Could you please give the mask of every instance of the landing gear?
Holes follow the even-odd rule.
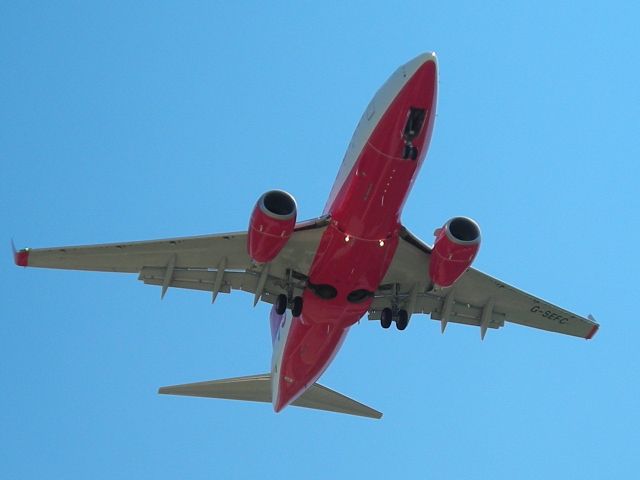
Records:
[[[293,298],[292,312],[292,316],[294,317],[298,317],[301,315],[303,306],[303,301],[302,297],[298,296],[297,296]]]
[[[408,312],[403,309],[398,311],[398,316],[396,320],[396,325],[397,329],[401,331],[406,329],[408,325],[409,321],[409,319]]]
[[[413,141],[419,134],[424,124],[427,110],[415,107],[410,107],[404,129],[402,134],[405,144],[403,150],[403,159],[407,159],[416,160],[418,156],[418,151],[417,147],[413,146]]]
[[[381,312],[380,322],[383,329],[387,329],[390,327],[392,322],[395,321],[397,329],[401,331],[406,329],[408,325],[409,321],[409,316],[407,311],[403,309],[396,311],[398,312],[394,315],[392,308],[384,308]]]
[[[287,309],[290,308],[293,317],[298,317],[301,315],[303,308],[303,300],[302,296],[294,296],[294,292],[302,290],[307,286],[307,279],[305,276],[290,269],[287,269],[287,280],[282,286],[284,293],[278,294],[275,299],[274,304],[275,312],[279,315],[284,315]]]
[[[409,143],[408,143],[404,145],[402,157],[403,159],[407,159],[416,160],[418,156],[418,151],[417,147],[413,146]]]
[[[390,327],[393,319],[393,313],[391,309],[389,308],[384,308],[381,313],[381,324],[382,328],[387,329]]]
[[[289,303],[288,297],[284,294],[281,294],[276,297],[275,306],[275,310],[278,315],[283,315],[288,307]],[[298,317],[301,315],[303,306],[303,300],[301,296],[297,296],[293,298],[291,308],[293,317]]]
[[[287,296],[283,294],[281,294],[277,296],[275,304],[275,310],[278,315],[283,315],[285,312],[287,307],[288,301]]]

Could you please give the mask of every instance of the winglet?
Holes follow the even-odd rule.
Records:
[[[585,339],[589,340],[593,338],[598,331],[599,329],[599,324],[595,323],[596,322],[595,318],[591,315],[588,315],[588,319],[594,322],[595,324],[589,332]]]
[[[29,249],[22,249],[19,251],[16,250],[13,240],[11,242],[14,260],[15,264],[18,266],[27,267],[28,265]]]

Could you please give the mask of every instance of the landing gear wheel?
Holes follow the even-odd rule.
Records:
[[[393,314],[391,309],[389,308],[384,308],[381,313],[381,318],[380,320],[382,328],[388,329],[391,326]]]
[[[398,330],[404,330],[407,328],[409,320],[408,312],[407,311],[403,309],[404,310],[399,310],[398,315],[398,317],[396,321],[396,326]]]
[[[292,315],[294,317],[298,317],[301,315],[303,306],[303,301],[302,297],[298,296],[297,296],[293,298]]]
[[[403,150],[402,157],[403,159],[407,159],[411,156],[413,148],[410,144],[405,144]]]
[[[411,146],[410,157],[412,160],[416,160],[418,156],[418,151],[417,147],[413,146],[412,148]]]
[[[287,296],[283,294],[279,294],[276,299],[275,304],[275,310],[278,315],[281,315],[285,313],[287,306],[288,303]]]

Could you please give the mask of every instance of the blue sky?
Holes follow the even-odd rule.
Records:
[[[0,467],[7,478],[327,478],[630,478],[637,475],[640,422],[640,367],[636,300],[640,126],[638,2],[408,2],[255,3],[245,2],[39,2],[0,5],[0,156],[2,166],[0,239],[8,246],[0,264],[1,320]],[[148,239],[243,230],[257,196],[271,188],[284,188],[296,197],[302,219],[320,214],[353,129],[372,95],[397,66],[427,49],[438,52],[440,72],[438,116],[430,152],[405,208],[403,222],[429,243],[434,229],[456,214],[474,217],[483,229],[483,244],[475,266],[510,283],[582,314],[594,313],[602,327],[592,342],[508,325],[480,342],[478,329],[451,324],[443,337],[436,322],[417,316],[404,334],[364,320],[356,327],[321,382],[385,412],[382,422],[291,408],[276,416],[268,405],[158,396],[158,386],[266,372],[270,356],[268,306],[253,307],[249,294],[222,295],[213,307],[207,293],[171,290],[161,303],[159,288],[141,285],[133,275],[19,269],[12,265],[8,242],[37,247]]]

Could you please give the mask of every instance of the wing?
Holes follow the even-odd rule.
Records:
[[[431,252],[431,248],[403,227],[397,251],[382,284],[376,294],[369,313],[369,319],[374,320],[379,319],[381,310],[392,305],[405,309],[410,313],[421,313],[430,314],[432,319],[441,321],[443,332],[448,322],[479,326],[482,339],[488,328],[501,328],[506,321],[545,330],[589,339],[595,334],[599,326],[591,316],[585,318],[528,294],[490,276],[471,268],[450,289],[437,291],[431,289],[427,277]]]
[[[295,230],[287,244],[274,261],[266,265],[254,265],[247,253],[247,232],[242,232],[149,241],[40,249],[25,249],[15,253],[15,262],[22,266],[108,272],[139,273],[138,279],[148,284],[161,286],[163,297],[169,287],[185,288],[211,292],[213,301],[219,292],[228,293],[234,289],[253,293],[257,298],[272,304],[279,293],[287,293],[288,286],[301,293],[309,269],[322,234],[329,221],[324,217],[297,224]]]

